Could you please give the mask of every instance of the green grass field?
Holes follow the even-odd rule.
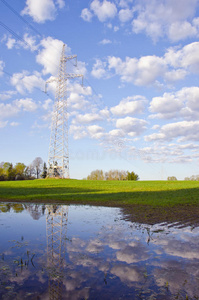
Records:
[[[147,205],[155,207],[159,206],[163,207],[183,205],[192,205],[199,206],[199,181],[96,181],[78,180],[47,179],[43,180],[21,181],[14,181],[0,182],[0,201],[14,201],[16,200],[24,202],[59,203],[63,202],[67,203],[96,204],[113,206],[138,205]]]

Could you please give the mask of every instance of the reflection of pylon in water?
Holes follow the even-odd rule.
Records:
[[[48,205],[46,210],[47,234],[47,265],[49,277],[49,300],[55,300],[62,299],[63,276],[64,262],[65,258],[66,238],[67,229],[68,213],[68,206]]]

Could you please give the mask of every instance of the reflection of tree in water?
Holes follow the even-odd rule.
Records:
[[[49,299],[51,300],[62,299],[63,281],[63,275],[66,243],[67,224],[68,218],[68,206],[48,205],[46,207],[46,218],[47,240],[47,265],[49,277]]]
[[[31,216],[34,220],[38,220],[44,215],[46,207],[45,209],[45,205],[31,204],[29,205],[24,205],[26,209],[30,214]]]

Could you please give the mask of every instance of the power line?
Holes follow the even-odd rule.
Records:
[[[40,32],[36,29],[25,19],[9,4],[4,0],[0,0],[5,6],[6,6],[19,18],[27,25],[28,25],[28,27],[32,29],[35,33],[41,36],[42,36]]]
[[[37,34],[42,37],[42,34],[34,27],[24,18],[9,4],[4,0],[0,0],[5,6],[9,9],[19,18],[31,29]],[[1,21],[1,26],[2,26],[18,39],[20,39],[22,42],[27,43],[25,44],[30,47],[32,46],[28,43],[21,37],[12,30],[7,26],[3,23]],[[94,93],[98,98],[99,96],[92,85],[91,85],[89,81],[86,78],[84,79],[92,89]],[[56,47],[53,45],[52,45],[56,50],[60,52],[60,50]],[[101,104],[105,107],[105,105],[101,100]],[[69,64],[70,63],[74,66],[70,60]],[[95,102],[97,105],[99,104],[95,101]],[[80,69],[76,66],[78,70]],[[56,65],[57,67],[59,66],[57,65]]]

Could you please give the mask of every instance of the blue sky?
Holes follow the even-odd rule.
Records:
[[[62,47],[66,43],[66,55],[78,54],[77,69],[72,63],[68,63],[68,71],[84,75],[84,87],[82,88],[78,79],[68,82],[69,142],[70,178],[85,178],[92,170],[99,169],[106,171],[113,169],[127,170],[136,172],[142,180],[167,179],[168,176],[175,176],[179,179],[198,174],[199,160],[199,89],[198,85],[199,61],[199,0],[112,0],[74,1],[60,0],[8,0],[0,0],[0,161],[23,162],[28,166],[38,155],[47,163],[50,138],[50,129],[54,98],[55,85],[49,83],[48,94],[44,94],[45,82],[57,75]]]

